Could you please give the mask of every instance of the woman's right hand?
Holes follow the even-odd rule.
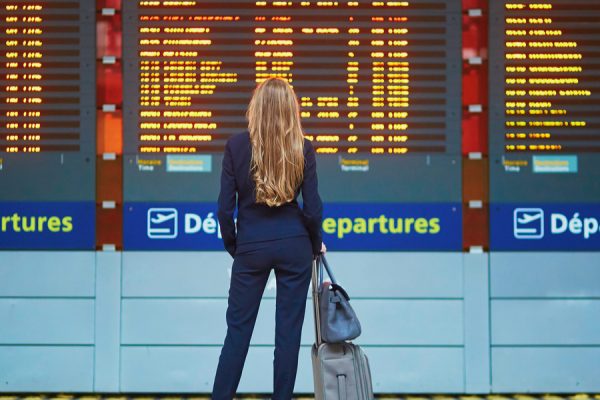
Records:
[[[324,243],[322,242],[321,250],[321,254],[325,254],[327,250],[327,249]]]

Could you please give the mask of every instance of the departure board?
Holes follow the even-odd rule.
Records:
[[[595,193],[595,199],[600,199],[600,115],[597,111],[600,105],[600,5],[594,0],[582,1],[557,0],[540,2],[518,2],[504,1],[492,2],[490,45],[490,102],[492,114],[490,129],[490,153],[494,156],[492,189],[492,197],[499,199],[517,198],[582,200],[590,197],[590,192]],[[540,190],[530,190],[533,185]]]
[[[139,1],[138,6],[136,67],[139,90],[135,99],[139,110],[134,127],[136,134],[129,148],[140,153],[177,153],[222,152],[225,138],[246,128],[240,114],[248,103],[248,95],[256,83],[269,76],[286,78],[296,89],[301,103],[304,128],[320,153],[347,154],[406,154],[410,152],[446,152],[445,57],[443,27],[429,30],[427,26],[435,22],[444,25],[446,16],[408,16],[404,11],[446,10],[444,2],[424,4],[404,2],[301,2],[260,1],[227,3],[220,1]]]
[[[124,90],[124,194],[126,202],[215,202],[218,193],[221,161],[225,142],[230,136],[246,129],[245,111],[255,86],[267,77],[276,76],[286,79],[295,89],[301,108],[301,118],[306,137],[312,141],[317,152],[322,196],[326,202],[368,203],[461,203],[460,133],[461,103],[461,2],[428,0],[392,1],[139,1],[123,2]]]
[[[2,90],[0,96],[0,113],[2,120],[0,127],[0,219],[0,247],[5,247],[11,241],[26,247],[31,240],[33,247],[60,246],[62,240],[43,235],[56,233],[55,237],[63,233],[66,241],[80,233],[79,218],[85,219],[87,235],[80,235],[86,242],[86,246],[93,246],[93,216],[95,194],[95,0],[70,1],[46,0],[29,1],[19,0],[3,0],[0,9],[0,83]],[[41,221],[32,222],[36,212],[48,212]],[[76,240],[65,244],[69,249],[79,246],[80,241]],[[66,220],[60,216],[67,212],[79,213]],[[85,210],[79,208],[82,202],[86,202]],[[53,202],[49,207],[42,202]],[[47,224],[52,217],[52,225]],[[85,218],[81,215],[90,212]]]
[[[284,77],[294,86],[301,104],[303,127],[320,154],[404,157],[411,154],[458,154],[460,140],[457,107],[447,100],[449,95],[458,100],[459,54],[448,54],[460,44],[449,40],[448,16],[452,14],[457,24],[460,10],[458,2],[430,1],[397,2],[393,1],[329,2],[309,1],[132,1],[124,3],[125,31],[125,107],[128,117],[125,124],[125,153],[130,154],[220,154],[228,136],[246,129],[244,115],[252,90],[258,82],[269,76]]]
[[[590,233],[577,228],[579,222],[585,223],[586,218],[600,219],[600,210],[594,208],[600,201],[600,51],[600,5],[596,0],[504,1],[490,2],[490,192],[492,227],[492,245],[504,246],[500,231],[505,228],[505,235],[514,241],[511,248],[534,248],[570,246],[583,249],[600,248],[600,243],[590,240]],[[572,217],[575,221],[575,236],[581,239],[580,243],[567,238],[570,229],[564,228]],[[546,221],[535,228],[523,227],[525,234],[520,229],[528,221],[534,222]],[[495,226],[495,221],[509,221],[506,227],[500,222]],[[548,241],[550,236],[557,242]]]

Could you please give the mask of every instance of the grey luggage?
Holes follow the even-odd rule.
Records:
[[[313,261],[312,286],[313,309],[315,322],[316,341],[312,348],[312,361],[315,392],[315,400],[374,400],[372,388],[370,368],[367,357],[360,347],[349,342],[333,343],[323,343],[321,333],[318,295],[319,270],[319,260]]]

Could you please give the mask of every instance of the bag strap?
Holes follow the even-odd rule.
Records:
[[[336,284],[337,286],[337,281],[334,276],[328,263],[324,255],[322,254],[318,255],[319,261],[319,286],[323,283],[323,279],[324,275],[323,266],[330,279],[332,284]]]
[[[340,285],[331,283],[331,287],[333,291],[336,295],[342,295],[348,302],[350,299],[350,298],[346,291]]]

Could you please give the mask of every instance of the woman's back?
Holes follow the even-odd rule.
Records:
[[[235,244],[239,244],[305,235],[315,236],[314,246],[320,249],[321,241],[319,233],[319,227],[322,211],[322,205],[318,193],[318,183],[316,173],[316,162],[314,150],[311,142],[304,138],[304,163],[303,180],[296,190],[294,198],[290,201],[277,206],[270,206],[256,201],[256,185],[252,177],[251,168],[252,147],[249,132],[243,132],[232,137],[227,141],[223,162],[223,171],[221,181],[221,193],[219,197],[219,218],[222,233],[227,250],[234,249],[233,242],[235,237]],[[234,231],[233,214],[236,205],[235,196],[237,192],[237,235]],[[298,206],[297,197],[302,191],[303,209]]]

